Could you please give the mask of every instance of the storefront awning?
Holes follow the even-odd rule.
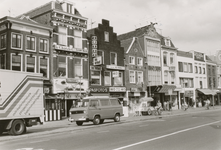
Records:
[[[177,87],[174,85],[162,85],[162,88],[157,92],[160,93],[168,93],[169,90],[175,91],[173,90]]]
[[[219,90],[213,89],[215,90],[207,89],[197,89],[197,90],[205,95],[216,95],[218,91],[219,93]]]

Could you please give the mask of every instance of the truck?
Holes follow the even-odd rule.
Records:
[[[41,73],[35,73],[16,71],[0,69],[0,134],[7,131],[11,135],[20,135],[25,133],[28,127],[30,127],[34,125],[43,124],[44,120],[44,116],[43,93],[43,78]]]

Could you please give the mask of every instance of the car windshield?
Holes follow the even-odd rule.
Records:
[[[88,99],[84,99],[86,100],[76,102],[76,100],[74,103],[71,108],[85,107],[88,107],[89,105],[89,100]]]

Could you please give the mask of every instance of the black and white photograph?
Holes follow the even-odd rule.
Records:
[[[221,0],[83,0],[0,0],[0,150],[7,150],[221,150],[221,15]]]

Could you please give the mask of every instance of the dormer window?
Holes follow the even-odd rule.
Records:
[[[165,39],[165,45],[167,46],[171,46],[170,39],[166,38]]]
[[[73,5],[69,4],[67,4],[67,13],[73,14],[72,13]]]
[[[67,0],[63,0],[62,5],[63,11],[71,14],[74,14],[74,6],[73,8],[74,5],[75,4]]]

